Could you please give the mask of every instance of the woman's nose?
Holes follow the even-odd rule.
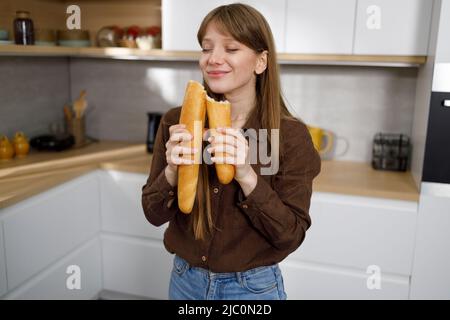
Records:
[[[223,63],[224,59],[223,54],[224,53],[219,50],[213,50],[211,53],[211,54],[208,61],[211,64],[219,64]]]

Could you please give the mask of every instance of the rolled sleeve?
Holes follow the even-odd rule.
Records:
[[[145,216],[150,223],[156,226],[159,226],[171,220],[178,211],[178,207],[176,197],[178,187],[170,185],[165,175],[165,170],[167,163],[165,156],[166,149],[165,144],[169,137],[167,118],[167,112],[162,118],[156,135],[151,166],[149,177],[146,184],[142,188],[142,205]]]
[[[269,241],[276,249],[294,251],[304,241],[306,230],[311,226],[311,220],[309,214],[310,201],[312,193],[312,183],[314,178],[320,171],[320,157],[314,148],[310,136],[301,127],[297,132],[296,139],[291,139],[287,141],[279,171],[274,179],[273,187],[257,172],[257,182],[253,191],[246,198],[240,189],[237,206],[248,216],[252,223]]]

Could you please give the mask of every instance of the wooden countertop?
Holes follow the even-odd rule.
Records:
[[[84,174],[97,169],[115,170],[146,174],[149,174],[152,155],[146,153],[145,144],[134,144],[123,142],[110,142],[106,141],[92,144],[83,148],[58,152],[38,152],[30,153],[28,157],[21,159],[15,159],[8,162],[0,162],[0,208],[4,208]],[[383,198],[419,202],[419,192],[409,172],[399,172],[379,171],[372,169],[370,165],[365,163],[338,161],[323,161],[321,172],[314,182],[314,191]]]

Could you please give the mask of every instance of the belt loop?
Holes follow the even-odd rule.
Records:
[[[243,286],[242,277],[242,273],[240,272],[236,272],[236,277],[238,282],[241,287]]]

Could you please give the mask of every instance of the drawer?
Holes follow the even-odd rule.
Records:
[[[319,299],[331,299],[335,300],[350,299],[354,300],[371,299],[408,299],[409,285],[409,277],[389,275],[382,273],[380,279],[379,286],[373,287],[372,273],[367,273],[363,270],[329,266],[312,263],[303,263],[294,261],[287,259],[279,265],[282,272],[287,299],[292,300]]]
[[[143,297],[147,297],[157,299],[168,299],[168,290],[173,262],[173,255],[169,254],[164,248],[162,242],[150,240],[136,239],[121,236],[109,235],[102,235],[103,259],[103,269],[104,289]]]
[[[15,290],[7,295],[5,299],[46,299],[64,300],[83,299],[92,299],[97,297],[102,288],[101,267],[101,250],[99,237],[96,237],[85,244],[64,258],[48,268],[20,286]],[[79,266],[80,274],[80,289],[67,289],[67,283],[68,279],[76,274],[72,271],[68,270],[68,266]]]
[[[405,275],[411,275],[415,232],[417,216],[417,202],[391,200],[365,197],[350,196],[327,193],[315,192],[312,198],[310,212],[312,224],[302,245],[290,256],[299,261],[308,261],[343,266],[354,267],[365,270],[370,265],[378,265],[383,272]]]

